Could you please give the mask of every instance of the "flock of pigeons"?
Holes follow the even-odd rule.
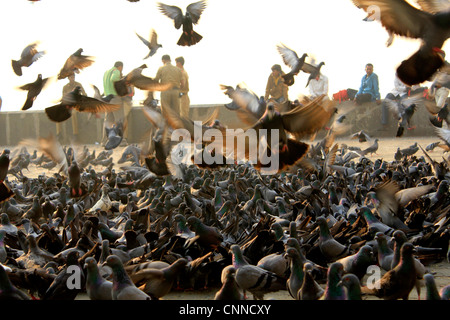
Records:
[[[62,147],[55,137],[24,140],[14,151],[4,149],[0,157],[0,299],[72,300],[83,293],[93,300],[144,300],[161,299],[173,290],[215,288],[215,300],[261,299],[268,293],[285,289],[294,300],[359,300],[369,295],[388,300],[407,299],[412,290],[429,300],[450,300],[450,284],[439,289],[428,266],[445,260],[450,263],[450,229],[449,160],[433,161],[428,153],[435,145],[422,149],[417,143],[400,151],[392,161],[380,159],[373,161],[365,157],[378,151],[378,139],[366,150],[355,150],[335,142],[335,137],[343,132],[345,115],[336,116],[336,103],[320,97],[285,103],[265,102],[245,88],[222,85],[222,90],[233,100],[227,106],[255,131],[277,129],[280,134],[276,145],[267,145],[267,152],[278,153],[280,164],[275,174],[263,175],[264,163],[251,163],[245,160],[255,146],[247,144],[241,159],[229,149],[219,156],[233,158],[233,164],[210,164],[173,161],[173,152],[183,156],[192,154],[187,149],[173,147],[169,138],[172,130],[183,129],[190,133],[215,129],[225,138],[200,141],[201,150],[215,155],[220,149],[210,147],[226,140],[227,129],[217,120],[217,110],[201,124],[180,116],[172,110],[161,110],[150,102],[144,108],[144,113],[152,124],[151,133],[143,147],[128,145],[117,163],[121,170],[114,169],[113,150],[104,150],[97,155],[87,147]],[[115,107],[101,98],[84,97],[76,90],[58,104],[45,111],[52,121],[64,121],[69,118],[71,108],[91,112],[111,111]],[[184,26],[179,45],[191,45],[202,38],[192,30],[192,23],[196,24],[207,1],[199,1],[188,6],[185,16],[176,7],[159,4],[161,11],[174,20],[176,29]],[[424,45],[413,57],[415,70],[426,65],[418,62],[425,57],[440,69],[443,61],[435,47],[443,44],[428,38],[441,31],[434,29],[443,14],[420,13],[416,20],[425,24]],[[399,12],[414,15],[405,1],[353,1],[364,9],[370,4],[377,4],[387,15]],[[80,49],[69,58],[58,76],[62,78],[93,63]],[[150,92],[165,89],[141,75],[144,65],[124,77],[123,85],[134,81]],[[284,80],[291,83],[302,67],[292,59],[293,51],[284,46],[279,46],[280,53],[292,70]],[[38,52],[34,44],[25,50],[20,63],[13,62],[13,68],[19,76],[23,66],[30,65]],[[22,174],[29,166],[39,166],[54,172],[49,176],[44,173],[33,179]],[[331,124],[325,137],[315,145],[304,143],[301,139],[312,138],[327,124]],[[373,266],[381,270],[379,279],[372,285],[364,282]],[[391,30],[381,14],[382,23],[392,32],[402,35],[411,35],[411,31]],[[38,92],[27,100],[24,107],[29,109]],[[420,147],[424,156],[416,155]]]

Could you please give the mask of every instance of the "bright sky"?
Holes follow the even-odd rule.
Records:
[[[358,89],[366,62],[374,63],[374,72],[379,75],[381,97],[385,96],[392,88],[396,66],[418,49],[420,42],[397,37],[389,49],[384,45],[389,35],[378,22],[362,22],[365,12],[355,7],[350,0],[210,0],[198,23],[193,28],[204,37],[198,44],[190,47],[181,47],[176,44],[182,30],[175,30],[172,20],[162,14],[157,7],[155,0],[142,0],[133,3],[125,0],[43,0],[36,2],[25,0],[1,0],[0,5],[0,31],[1,48],[0,53],[0,95],[3,100],[2,111],[19,111],[26,98],[26,91],[16,90],[18,86],[35,81],[39,73],[46,77],[56,76],[69,55],[82,47],[85,55],[95,56],[96,62],[76,76],[76,80],[82,83],[88,95],[94,95],[90,85],[94,84],[103,92],[102,74],[118,60],[124,61],[124,74],[146,62],[148,68],[143,73],[153,78],[161,64],[161,55],[168,54],[174,59],[178,56],[185,56],[185,66],[190,78],[190,94],[191,104],[220,104],[230,102],[220,89],[219,84],[234,85],[243,82],[258,95],[263,95],[271,66],[277,62],[286,73],[290,68],[285,66],[276,48],[277,44],[282,43],[294,50],[300,55],[305,52],[326,64],[320,69],[329,79],[329,94],[348,88]],[[48,53],[28,68],[23,68],[23,76],[14,75],[11,65],[11,59],[18,60],[23,49],[29,44],[40,40],[39,49]],[[53,81],[37,98],[31,110],[43,109],[58,102],[64,85],[68,79]],[[143,60],[148,50],[135,34],[148,38],[152,27],[158,33],[158,42],[164,46],[152,57]],[[307,94],[306,83],[308,76],[302,73],[296,78],[296,82],[289,90],[289,97],[293,100],[300,94]],[[184,11],[187,5],[196,0],[162,0],[165,4],[178,6]],[[144,97],[144,93],[136,89],[135,106]],[[448,43],[443,49],[448,51]]]

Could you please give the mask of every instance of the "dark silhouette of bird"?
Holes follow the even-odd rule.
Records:
[[[154,29],[152,29],[150,33],[150,39],[148,40],[141,36],[137,33],[136,34],[141,41],[147,46],[150,51],[148,53],[143,59],[146,59],[152,56],[156,53],[159,48],[162,48],[162,45],[157,42],[158,35]]]
[[[177,43],[180,46],[190,46],[194,45],[200,41],[203,37],[199,34],[193,30],[193,24],[198,24],[200,17],[202,13],[206,7],[207,2],[206,0],[202,0],[197,2],[189,4],[186,9],[186,13],[183,15],[182,11],[179,7],[175,6],[168,5],[158,2],[157,4],[161,12],[168,17],[174,20],[174,24],[176,29],[180,29],[181,25],[183,28],[183,32]]]
[[[81,70],[93,64],[94,61],[92,56],[87,56],[82,54],[83,50],[84,49],[80,48],[76,52],[69,56],[66,61],[59,73],[57,78],[60,80],[65,78],[76,73],[80,73],[80,69]]]
[[[351,0],[358,7],[366,11],[372,6],[377,6],[380,14],[376,17],[387,31],[392,34],[422,40],[420,48],[412,55],[398,66],[397,70],[397,74],[401,81],[410,86],[421,83],[430,79],[436,72],[440,68],[444,65],[444,60],[442,46],[449,36],[450,32],[450,22],[449,24],[450,11],[443,8],[436,7],[432,8],[432,12],[427,12],[426,9],[430,10],[431,6],[422,7],[423,10],[417,9],[404,0]],[[431,1],[421,1],[420,6]]]
[[[7,184],[6,185],[4,180],[5,180],[8,173],[10,161],[9,157],[10,153],[10,149],[4,149],[1,155],[0,156],[0,203],[2,203],[7,200],[14,196],[14,193],[11,189]]]
[[[109,112],[118,110],[120,107],[120,105],[112,104],[90,97],[85,96],[81,94],[81,89],[78,85],[74,90],[64,95],[59,104],[49,107],[45,108],[45,111],[49,119],[55,122],[62,122],[70,118],[72,114],[72,109],[75,109],[80,112],[89,112],[93,113],[104,112]]]
[[[307,83],[305,87],[309,87],[308,86],[311,80],[315,79],[320,75],[320,71],[322,66],[325,65],[325,62],[321,62],[317,65],[314,65],[314,63],[309,63],[305,62],[302,67],[302,71],[310,74],[308,78]]]
[[[366,142],[371,140],[371,137],[363,130],[358,131],[360,132],[355,133],[350,136],[351,139],[359,139],[357,140],[361,143]]]
[[[68,169],[69,180],[70,192],[71,197],[76,198],[82,196],[83,193],[81,187],[81,170],[76,161],[72,161],[72,162]]]
[[[42,57],[45,53],[45,51],[39,51],[37,50],[38,42],[37,42],[30,44],[22,50],[21,56],[19,60],[12,60],[12,67],[16,75],[21,76],[22,76],[22,67],[28,67],[37,60]]]
[[[105,145],[105,150],[111,150],[117,148],[120,144],[122,142],[125,129],[125,124],[120,120],[114,123],[108,120],[104,122],[104,126],[107,139],[107,141]]]
[[[422,98],[423,97],[410,97],[402,99],[399,101],[397,100],[385,99],[386,104],[391,112],[396,116],[398,120],[398,124],[397,128],[396,137],[402,137],[404,133],[405,128],[411,129],[412,128],[411,124],[411,120],[413,115],[417,108],[417,105]]]
[[[34,82],[30,83],[24,85],[19,87],[19,89],[28,91],[27,96],[27,98],[22,108],[22,110],[27,110],[31,108],[35,100],[40,93],[43,88],[45,87],[48,82],[49,78],[42,78],[42,74],[38,74],[37,78]]]
[[[302,70],[305,60],[308,55],[305,53],[299,58],[296,52],[283,44],[279,44],[281,45],[277,45],[277,49],[282,57],[284,63],[292,69],[289,72],[281,76],[283,77],[285,85],[291,86],[295,83],[294,77]]]
[[[169,89],[173,86],[170,83],[162,84],[149,77],[142,75],[142,71],[148,66],[144,64],[139,67],[132,70],[128,74],[118,81],[114,82],[114,87],[116,91],[119,96],[124,96],[129,94],[128,87],[131,85],[139,89],[149,91],[164,91]]]

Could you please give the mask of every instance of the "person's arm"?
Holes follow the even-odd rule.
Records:
[[[264,99],[267,100],[268,100],[268,99],[270,95],[270,86],[271,88],[270,84],[271,80],[270,82],[270,76],[269,76],[266,86],[265,95]]]
[[[376,102],[380,101],[380,97],[379,86],[378,76],[375,74],[374,73],[373,84],[373,90],[375,98],[378,101]]]

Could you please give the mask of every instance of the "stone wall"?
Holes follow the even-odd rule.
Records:
[[[27,138],[46,137],[51,133],[56,134],[56,124],[48,119],[43,110],[30,110],[26,111],[0,112],[0,146],[15,146],[23,139]],[[360,106],[354,106],[352,102],[343,102],[337,105],[339,111],[353,107],[352,111],[347,114],[346,122],[352,126],[348,134],[363,130],[372,136],[387,137],[395,137],[397,121],[391,116],[387,131],[378,131],[381,125],[381,106],[374,103],[367,103]],[[99,119],[87,113],[78,113],[79,139],[80,144],[89,144],[100,143],[103,135],[103,114]],[[239,120],[235,112],[228,110],[222,105],[191,105],[190,114],[192,120],[204,120],[215,107],[220,107],[219,119],[223,124],[233,129],[247,126]],[[127,139],[129,143],[139,143],[151,125],[143,114],[142,106],[134,106],[131,112]],[[413,130],[405,130],[404,136],[431,136],[435,135],[429,120],[429,115],[426,109],[418,108],[413,117],[413,123],[417,128]],[[62,124],[61,143],[65,144],[70,143],[72,134],[72,121],[69,119]],[[318,139],[325,133],[319,132]]]

